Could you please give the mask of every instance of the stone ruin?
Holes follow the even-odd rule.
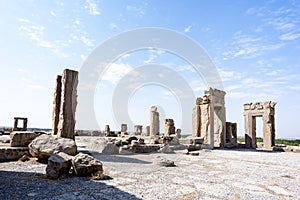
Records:
[[[243,112],[244,117],[245,139],[245,144],[246,148],[255,148],[257,147],[256,136],[256,118],[258,117],[262,117],[263,123],[263,144],[265,149],[271,149],[275,144],[275,107],[276,103],[271,101],[265,101],[267,102],[245,103],[244,106],[244,114]]]
[[[75,114],[77,103],[77,94],[78,76],[78,72],[68,69],[64,69],[62,76],[58,75],[56,79],[56,84],[54,96],[53,107],[53,134],[62,137],[67,138],[74,139],[75,127]]]
[[[217,89],[209,88],[205,90],[203,98],[197,98],[196,105],[193,109],[192,118],[192,133],[193,137],[200,137],[204,138],[204,143],[212,146],[213,147],[224,147],[226,143],[226,123],[225,102],[224,97],[226,92]]]
[[[175,134],[176,132],[175,130],[177,129],[175,128],[173,119],[165,119],[165,129],[164,136],[168,137],[172,134]]]
[[[157,112],[157,108],[156,106],[152,106],[150,112],[150,134],[151,138],[153,136],[159,135],[159,113]]]
[[[23,117],[14,117],[14,122],[13,131],[26,131],[27,129],[27,127],[28,119]],[[20,120],[21,120],[23,121],[22,126],[23,127],[19,127],[18,125]]]

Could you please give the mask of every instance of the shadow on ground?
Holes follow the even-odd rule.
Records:
[[[0,170],[0,199],[49,199],[53,200],[64,199],[99,199],[104,200],[109,199],[125,199],[140,200],[134,195],[130,194],[115,187],[106,184],[105,181],[92,181],[85,177],[75,177],[71,176],[63,179],[57,180],[50,180],[45,178],[44,174],[37,173],[4,171]]]

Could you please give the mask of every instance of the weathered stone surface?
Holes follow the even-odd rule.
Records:
[[[10,161],[17,160],[23,156],[23,155],[28,154],[29,154],[29,148],[27,147],[1,147],[0,150],[0,161]]]
[[[168,144],[166,145],[165,145],[162,147],[161,147],[159,151],[162,153],[174,153],[174,150],[171,148],[170,147]]]
[[[74,139],[75,130],[75,115],[77,103],[77,94],[78,76],[78,72],[73,70],[65,69],[62,76],[61,81],[62,85],[61,90],[61,98],[59,116],[59,122],[57,128],[58,129],[57,136],[65,138]]]
[[[127,124],[121,124],[121,132],[127,132]]]
[[[95,174],[99,175],[103,174],[103,167],[102,162],[96,159],[89,155],[85,154],[79,153],[72,159],[72,164],[74,171],[77,176],[90,176]]]
[[[28,147],[32,140],[41,135],[34,132],[18,131],[14,131],[10,133],[10,146],[13,147]]]
[[[57,75],[56,79],[56,83],[55,90],[53,97],[53,104],[52,121],[52,126],[53,134],[56,135],[58,131],[59,117],[60,113],[61,101],[61,91],[62,85],[61,81],[62,77],[61,75]]]
[[[267,149],[271,150],[273,148],[271,147],[275,145],[275,107],[276,103],[271,101],[265,101],[267,102],[245,103],[244,106],[244,116],[245,138],[245,144],[247,148],[255,148],[257,147],[256,136],[256,117],[262,117],[263,121],[263,134],[264,148]]]
[[[150,136],[150,126],[146,126],[146,129],[145,136]]]
[[[14,117],[14,122],[13,131],[26,131],[27,129],[27,127],[28,119],[23,117]],[[19,128],[18,123],[21,119],[23,122],[22,126],[20,127]]]
[[[156,159],[155,163],[160,166],[167,167],[174,167],[176,166],[174,162],[174,161],[169,160],[163,157],[158,156]]]
[[[143,126],[141,125],[135,125],[134,128],[134,134],[137,135],[141,135],[142,133]]]
[[[60,138],[56,136],[44,134],[34,139],[29,145],[29,151],[32,156],[35,157],[42,158],[40,159],[48,158],[52,155],[57,153],[62,152],[66,153],[70,155],[75,155],[77,150],[77,147],[74,140],[66,138]]]
[[[176,132],[176,134],[178,138],[181,138],[181,129],[177,129]]]
[[[174,125],[174,120],[172,119],[165,119],[165,129],[164,136],[165,136],[169,137],[171,134],[175,134],[177,132],[175,131],[176,129]]]
[[[150,136],[152,137],[158,135],[159,135],[159,113],[157,112],[157,108],[156,106],[152,106],[150,112]]]
[[[103,154],[118,154],[119,152],[119,147],[116,145],[110,142],[108,142],[105,146],[103,150],[102,151]]]
[[[46,169],[46,174],[47,178],[54,179],[56,179],[60,177],[69,173],[71,166],[72,156],[62,152],[57,153],[59,154],[55,154],[49,157],[48,162]]]
[[[194,137],[204,137],[204,143],[209,144],[215,147],[223,147],[227,141],[225,141],[226,135],[226,123],[225,102],[224,97],[226,93],[218,89],[208,88],[205,92],[203,98],[197,98],[196,105],[193,110],[192,119],[192,132]]]

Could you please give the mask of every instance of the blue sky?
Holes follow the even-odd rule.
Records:
[[[147,27],[158,27],[173,30],[188,36],[202,46],[210,57],[219,71],[226,94],[227,121],[238,121],[238,135],[243,135],[243,103],[270,100],[277,102],[276,109],[276,135],[281,138],[300,138],[299,122],[300,100],[300,1],[233,1],[178,1],[165,0],[139,1],[135,0],[125,1],[72,1],[2,0],[0,4],[0,50],[1,86],[0,125],[13,125],[13,117],[18,116],[29,117],[29,127],[51,127],[52,108],[55,76],[62,73],[64,67],[79,70],[89,55],[99,44],[116,35],[133,29]],[[99,82],[95,96],[95,111],[100,128],[103,129],[105,124],[111,124],[112,128],[118,129],[118,124],[114,124],[111,105],[113,91],[119,80],[125,75],[142,64],[157,63],[167,65],[176,71],[190,84],[196,96],[202,96],[204,90],[207,86],[187,62],[167,52],[148,50],[133,52],[123,56],[110,66]],[[175,124],[180,125],[182,111],[174,92],[158,85],[151,84],[136,90],[127,104],[130,117],[135,124],[148,125],[150,105],[158,105],[164,110],[161,116],[175,119]]]

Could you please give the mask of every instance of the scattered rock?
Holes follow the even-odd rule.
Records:
[[[76,175],[79,176],[99,176],[97,177],[103,176],[103,171],[102,162],[96,159],[89,155],[85,154],[79,153],[72,159],[72,166]]]
[[[30,159],[30,157],[26,154],[24,154],[21,158],[20,157],[18,161],[23,162],[29,161]]]
[[[155,162],[157,165],[167,167],[175,167],[176,165],[175,166],[174,161],[169,160],[163,157],[158,156],[156,161]]]
[[[55,154],[49,157],[47,166],[46,170],[46,174],[47,178],[54,179],[56,179],[60,177],[69,173],[71,166],[72,156],[62,152],[57,153],[59,154]]]
[[[164,145],[166,146],[161,147],[159,151],[162,153],[174,153],[173,149],[171,149],[169,145]]]
[[[108,142],[105,146],[103,150],[102,151],[103,154],[118,154],[119,152],[119,147],[114,144],[110,142]]]
[[[29,151],[32,156],[40,159],[44,159],[48,158],[52,155],[61,152],[63,152],[70,155],[75,155],[77,150],[77,147],[74,140],[66,138],[60,138],[56,136],[44,134],[34,139],[29,145]]]

